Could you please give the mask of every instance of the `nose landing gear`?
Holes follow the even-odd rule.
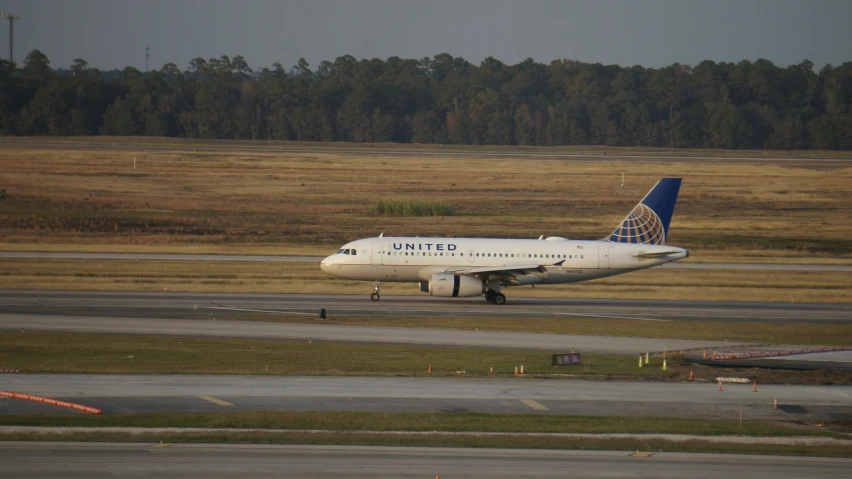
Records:
[[[374,287],[374,291],[371,295],[371,300],[374,301],[379,301],[380,299],[380,293],[379,295],[380,287],[380,282],[377,281],[372,283]]]

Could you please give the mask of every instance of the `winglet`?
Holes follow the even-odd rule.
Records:
[[[558,262],[553,264],[552,266],[561,266],[564,262],[566,260],[562,260]]]

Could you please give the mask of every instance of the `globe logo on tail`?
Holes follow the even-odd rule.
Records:
[[[660,245],[665,244],[665,230],[662,222],[657,214],[651,209],[645,205],[640,203],[633,210],[623,221],[620,227],[616,228],[609,239],[611,242],[641,244],[651,244]]]

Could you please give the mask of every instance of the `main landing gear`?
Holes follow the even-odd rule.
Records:
[[[371,300],[374,301],[379,301],[380,299],[380,293],[379,295],[380,287],[380,282],[377,281],[372,283],[374,287],[374,291],[371,295]]]
[[[501,305],[505,304],[506,300],[506,296],[503,294],[493,290],[489,289],[485,294],[485,299],[489,302],[494,304]]]

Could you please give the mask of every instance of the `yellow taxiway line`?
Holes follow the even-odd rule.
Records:
[[[196,396],[197,398],[222,406],[233,406],[233,404],[223,400],[210,396]]]

